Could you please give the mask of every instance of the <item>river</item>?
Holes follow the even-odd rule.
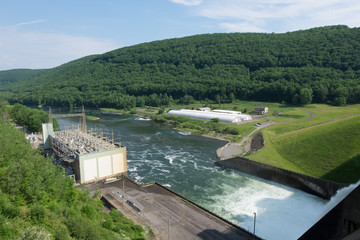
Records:
[[[271,240],[280,239],[296,239],[300,236],[319,219],[326,207],[327,201],[295,189],[232,170],[218,168],[214,163],[217,159],[215,153],[216,149],[224,145],[224,141],[198,136],[190,135],[155,122],[147,120],[131,115],[91,114],[101,118],[96,121],[87,120],[87,127],[97,131],[104,131],[104,135],[110,136],[114,133],[115,139],[127,147],[128,169],[128,176],[141,183],[155,181],[190,199],[195,202],[253,233],[254,223],[254,216],[256,213],[256,234],[262,238]],[[60,118],[58,121],[62,129],[79,123],[78,118]]]

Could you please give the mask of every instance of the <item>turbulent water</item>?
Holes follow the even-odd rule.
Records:
[[[86,125],[94,130],[103,130],[109,137],[113,131],[116,139],[127,147],[128,167],[128,175],[132,178],[141,183],[156,181],[166,186],[249,231],[253,233],[254,221],[254,216],[256,213],[256,235],[266,239],[297,239],[323,215],[326,208],[327,201],[294,189],[235,171],[225,169],[215,166],[216,157],[215,153],[216,149],[224,145],[224,142],[204,137],[190,135],[185,132],[175,130],[155,122],[129,115],[103,115],[98,115],[101,119],[97,121],[88,121]],[[62,129],[78,123],[78,119],[74,118],[58,119]]]

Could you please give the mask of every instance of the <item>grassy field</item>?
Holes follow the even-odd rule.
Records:
[[[262,130],[265,141],[265,147],[259,151],[248,156],[250,159],[283,168],[313,176],[340,182],[357,182],[360,178],[360,116],[353,116],[357,113],[360,113],[360,105],[355,105],[344,107],[337,107],[315,104],[300,108],[294,112],[299,111],[307,111],[310,118],[305,119],[300,117],[298,121],[284,122],[280,122]]]

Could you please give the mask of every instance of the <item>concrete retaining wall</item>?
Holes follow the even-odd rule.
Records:
[[[360,229],[360,186],[358,186],[344,199],[331,210],[321,219],[298,239],[301,240],[310,240],[314,239],[321,240],[327,240],[344,239],[345,236],[351,235],[348,239],[360,239],[360,232],[357,230]]]
[[[264,164],[252,161],[248,159],[241,157],[236,157],[234,158],[218,161],[215,164],[222,167],[229,168],[262,178],[268,180],[292,187],[317,196],[326,199],[330,199],[337,191],[339,189],[343,187],[348,186],[348,184],[342,184],[325,180],[312,177],[287,170]]]

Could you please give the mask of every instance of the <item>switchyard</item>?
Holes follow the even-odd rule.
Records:
[[[82,114],[76,114],[76,116],[82,117],[82,124],[80,120],[79,126],[61,131],[54,132],[52,123],[43,124],[43,129],[44,149],[51,149],[57,157],[63,161],[65,165],[70,166],[72,169],[74,174],[72,176],[76,182],[83,184],[121,175],[127,173],[127,166],[126,147],[121,145],[121,143],[115,143],[113,133],[111,139],[103,136],[103,132],[96,132],[91,129],[87,132],[84,109]],[[69,114],[65,116],[74,116]],[[63,118],[65,115],[61,115]]]

